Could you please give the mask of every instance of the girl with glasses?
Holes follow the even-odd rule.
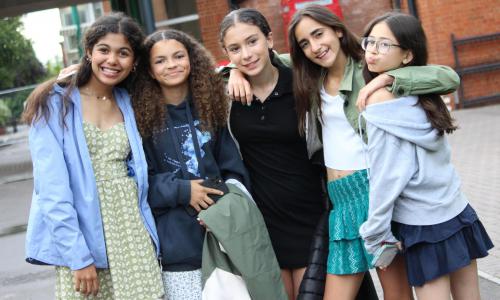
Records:
[[[409,284],[415,288],[418,299],[450,299],[450,292],[454,299],[480,299],[476,259],[485,256],[493,245],[476,213],[461,190],[459,177],[450,161],[450,148],[445,135],[457,129],[446,106],[440,97],[432,93],[414,96],[395,97],[384,88],[374,92],[368,99],[368,106],[361,116],[366,120],[368,137],[367,153],[370,164],[370,202],[368,219],[359,229],[369,253],[375,253],[386,243],[401,243]],[[389,13],[373,20],[364,35],[365,60],[364,75],[367,83],[381,73],[396,69],[405,69],[414,66],[425,66],[427,61],[426,37],[420,22],[412,16],[399,13]]]

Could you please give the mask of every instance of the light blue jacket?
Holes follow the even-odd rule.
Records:
[[[28,262],[62,266],[66,266],[73,270],[79,270],[93,263],[98,268],[108,268],[100,205],[94,173],[83,129],[80,95],[77,89],[72,90],[64,127],[61,122],[62,96],[67,90],[55,84],[48,103],[50,110],[50,117],[47,121],[43,118],[31,126],[29,137],[30,148],[33,164],[34,188],[26,239],[26,258]],[[116,87],[113,92],[117,103],[123,115],[125,126],[131,149],[131,157],[128,162],[129,175],[134,176],[137,183],[139,197],[138,202],[143,222],[158,250],[158,239],[153,217],[146,199],[148,188],[147,166],[140,136],[138,132],[129,96],[125,90]]]
[[[368,219],[360,228],[360,234],[364,240],[367,251],[373,253],[377,250],[381,242],[396,242],[391,232],[391,220],[408,225],[433,225],[447,221],[458,215],[466,206],[468,202],[461,190],[461,185],[459,177],[450,160],[450,148],[445,135],[439,136],[437,130],[433,128],[421,106],[417,103],[418,97],[409,96],[367,106],[366,111],[362,113],[366,120],[368,137],[368,161],[370,174],[369,211]]]

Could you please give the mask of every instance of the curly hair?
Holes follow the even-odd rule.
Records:
[[[172,29],[168,29],[156,32],[147,37],[144,44],[146,61],[150,62],[150,51],[157,42],[164,40],[174,40],[182,44],[187,49],[191,70],[188,78],[189,82],[189,90],[195,109],[203,130],[207,130],[213,133],[218,129],[226,125],[229,109],[229,102],[225,92],[223,79],[216,71],[214,60],[212,56],[202,45],[189,35],[180,31]],[[155,130],[163,128],[168,114],[159,83],[150,76],[150,64],[143,64],[137,81],[132,90],[132,97],[133,105],[139,130],[143,137],[150,137]]]

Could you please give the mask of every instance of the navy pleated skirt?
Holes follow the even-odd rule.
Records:
[[[472,260],[484,257],[488,255],[488,250],[492,248],[493,244],[486,231],[473,208],[468,204],[465,209],[458,215],[450,220],[439,224],[421,226],[407,225],[396,222],[392,222],[393,227],[392,230],[395,235],[404,245],[404,256],[406,264],[409,284],[412,286],[422,286],[427,282],[460,269],[470,264]]]

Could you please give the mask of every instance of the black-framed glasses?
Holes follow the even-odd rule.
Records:
[[[369,37],[366,37],[361,40],[361,45],[363,50],[367,51],[371,51],[375,50],[380,54],[387,54],[390,50],[391,47],[401,47],[400,45],[391,43],[390,41],[385,39],[377,40],[373,38]]]

